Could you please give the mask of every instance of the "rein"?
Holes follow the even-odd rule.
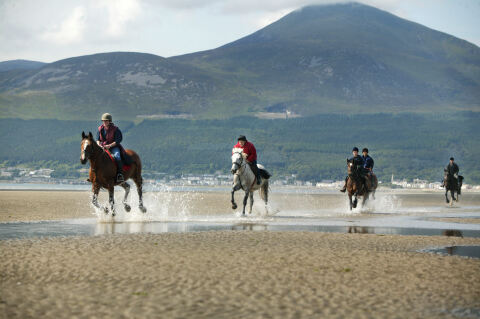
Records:
[[[238,166],[240,166],[236,173],[234,175],[240,176],[239,177],[239,182],[242,189],[245,190],[242,183],[241,178],[241,173],[239,173],[240,169],[242,169],[242,167],[244,172],[246,165],[248,165],[248,163],[244,160],[243,156],[241,156],[242,160],[241,164]],[[252,185],[251,184],[250,189],[251,187],[252,189],[255,184],[256,180],[256,176],[254,176],[254,179]]]

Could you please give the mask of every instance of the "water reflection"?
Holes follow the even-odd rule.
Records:
[[[86,220],[76,220],[26,223],[0,223],[0,240],[5,239],[62,236],[80,236],[105,235],[120,234],[155,233],[209,231],[294,231],[327,232],[367,234],[417,235],[430,236],[480,237],[480,231],[476,230],[435,229],[408,227],[369,227],[352,225],[348,226],[342,226],[311,224],[290,224],[269,222],[265,223],[244,222],[238,223],[186,222],[98,222],[94,219]]]
[[[355,226],[352,226],[348,227],[348,233],[354,233],[367,234],[376,233],[368,227],[361,227]]]
[[[437,253],[437,254],[454,256],[459,256],[475,258],[480,258],[480,246],[449,246],[447,247],[435,248],[423,250],[423,252]]]
[[[463,235],[461,231],[459,230],[445,230],[441,233],[445,236],[452,237],[459,237],[463,238]]]
[[[237,224],[232,226],[231,229],[232,230],[239,231],[237,230],[253,231],[257,231],[268,230],[268,225],[264,224],[257,224],[247,223],[245,224]]]

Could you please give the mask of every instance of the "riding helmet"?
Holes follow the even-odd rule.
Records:
[[[356,147],[355,146],[352,150],[352,152],[355,151],[359,152],[358,151],[360,150]]]
[[[237,140],[240,141],[247,141],[246,137],[244,135],[240,135],[242,136],[239,136]]]
[[[368,148],[363,148],[362,153],[364,152],[368,153]]]
[[[451,156],[450,160],[454,161],[454,158],[452,157]]]
[[[104,121],[102,120],[107,120],[112,121],[112,115],[108,113],[104,113],[102,116],[101,120]]]

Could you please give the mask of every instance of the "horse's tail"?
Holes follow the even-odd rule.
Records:
[[[264,200],[265,203],[268,203],[268,199],[269,185],[269,181],[268,179],[264,179],[260,189],[260,196],[262,200]]]

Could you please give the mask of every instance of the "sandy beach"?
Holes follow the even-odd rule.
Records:
[[[121,234],[84,237],[56,237],[0,240],[0,318],[480,318],[480,259],[426,253],[419,250],[434,247],[480,245],[480,238],[468,238],[437,236],[413,236],[308,232],[236,231],[208,231],[202,232],[150,234]],[[4,222],[15,220],[39,220],[92,217],[90,208],[84,208],[90,194],[86,192],[1,191],[0,196],[0,220]],[[194,199],[210,201],[207,208],[225,200],[225,194],[195,194]]]
[[[430,246],[480,244],[480,239],[436,237],[309,233],[305,232],[200,232],[180,234],[144,235],[124,235],[0,241],[1,300],[0,313],[5,318],[225,318],[433,318],[479,317],[480,313],[480,260],[415,252],[415,250]]]

